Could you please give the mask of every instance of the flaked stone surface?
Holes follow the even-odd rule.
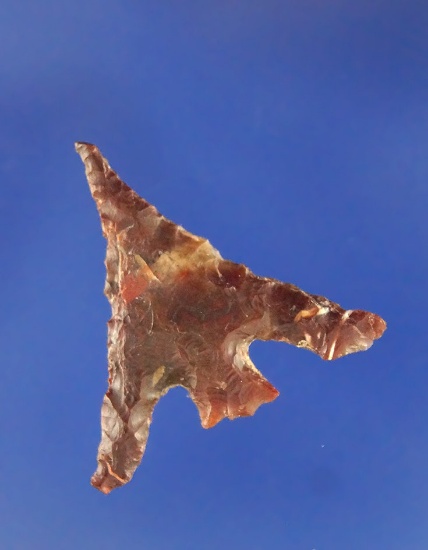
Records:
[[[89,186],[101,218],[103,234],[107,240],[105,293],[111,305],[113,315],[108,323],[108,388],[103,401],[101,416],[102,435],[98,453],[98,466],[91,484],[106,494],[130,480],[141,461],[146,445],[154,407],[160,398],[171,388],[178,385],[187,389],[198,410],[203,428],[210,428],[226,417],[230,419],[254,414],[258,407],[275,399],[279,393],[258,371],[249,357],[248,348],[253,340],[277,340],[313,351],[324,359],[332,360],[354,352],[368,349],[384,332],[386,324],[378,315],[360,310],[345,310],[325,297],[309,294],[291,284],[255,275],[245,266],[224,259],[208,240],[194,235],[167,219],[123,182],[111,168],[96,146],[79,141],[75,146],[84,163]]]

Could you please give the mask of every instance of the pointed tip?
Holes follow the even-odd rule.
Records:
[[[75,142],[75,149],[84,164],[86,169],[86,174],[91,187],[91,180],[90,175],[93,171],[104,172],[106,167],[109,167],[107,162],[96,145],[86,142]]]
[[[75,149],[78,154],[80,154],[89,149],[96,150],[98,149],[95,145],[88,142],[78,141],[73,145],[75,145]]]
[[[77,148],[81,146],[94,146],[94,144],[88,142],[80,141],[76,141],[75,143],[75,147]]]

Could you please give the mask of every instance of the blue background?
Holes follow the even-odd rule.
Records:
[[[428,546],[427,276],[428,6],[425,0],[286,0],[146,1],[78,0],[72,2],[3,0],[0,9],[0,216],[2,311],[0,325],[2,371],[0,482],[0,547],[7,549],[86,549],[211,550],[232,548],[286,550],[426,550]],[[347,308],[361,308],[380,313],[388,322],[388,332],[370,350],[329,364],[308,352],[277,343],[253,343],[250,354],[261,371],[282,393],[250,418],[224,422],[208,432],[200,427],[195,407],[182,389],[173,389],[156,408],[145,459],[130,484],[106,497],[89,485],[100,435],[100,405],[106,386],[106,322],[111,312],[103,293],[105,244],[81,163],[72,146],[75,139],[96,143],[123,179],[172,220],[209,239],[225,258],[245,263],[256,273],[292,282],[313,293],[323,294]]]

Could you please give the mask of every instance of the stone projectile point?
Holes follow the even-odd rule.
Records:
[[[194,235],[167,219],[123,182],[111,168],[96,146],[79,141],[75,146],[85,166],[90,189],[101,218],[103,234],[107,240],[105,293],[111,305],[113,315],[108,323],[108,386],[101,411],[102,437],[98,452],[98,467],[92,479],[92,485],[105,493],[128,482],[140,463],[145,449],[154,406],[171,387],[184,386],[198,409],[203,428],[210,428],[226,417],[230,419],[254,414],[258,407],[275,399],[279,393],[254,366],[247,352],[252,340],[278,340],[313,351],[326,360],[336,359],[350,353],[368,349],[384,332],[386,324],[379,316],[360,310],[345,310],[324,297],[309,294],[290,284],[254,275],[247,267],[224,259],[208,240]]]

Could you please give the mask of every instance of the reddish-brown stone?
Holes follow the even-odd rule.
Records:
[[[125,184],[111,168],[96,146],[80,142],[75,146],[85,165],[89,186],[101,218],[103,233],[107,240],[105,293],[112,307],[112,317],[108,324],[108,388],[102,406],[102,436],[98,454],[98,467],[91,483],[105,494],[129,481],[140,462],[145,449],[154,406],[170,388],[179,385],[187,389],[199,412],[202,426],[209,429],[225,417],[232,419],[253,414],[261,404],[271,402],[279,393],[255,367],[247,352],[253,339],[281,341],[311,350],[325,359],[335,359],[356,351],[366,350],[385,330],[386,324],[378,315],[359,310],[346,310],[325,298],[309,294],[291,284],[256,276],[244,266],[223,259],[207,240],[192,234],[167,219]]]

